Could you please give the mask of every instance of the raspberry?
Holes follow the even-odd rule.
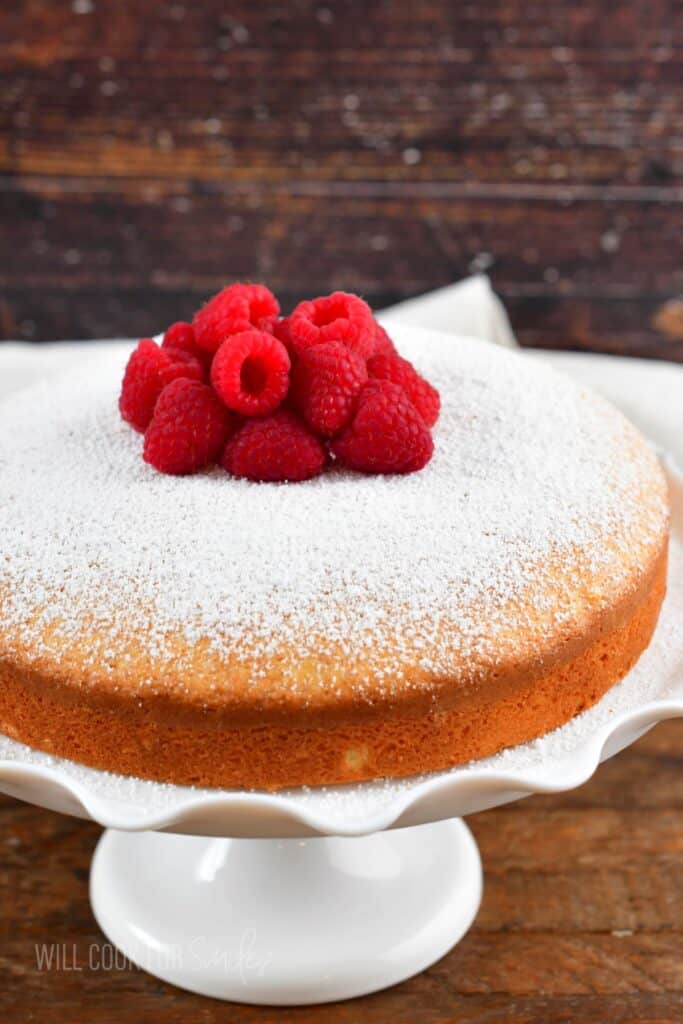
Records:
[[[400,386],[422,417],[426,425],[431,428],[437,421],[440,409],[440,397],[438,391],[418,373],[410,362],[396,354],[380,354],[370,359],[368,363],[368,371],[371,378],[388,380]]]
[[[262,285],[236,283],[225,288],[210,299],[205,306],[194,315],[193,322],[196,342],[202,348],[215,353],[224,340],[232,335],[256,328],[262,330],[270,330],[279,312],[279,304],[271,291]]]
[[[289,318],[289,328],[294,349],[299,355],[305,348],[329,341],[340,341],[364,358],[368,358],[374,350],[374,322],[370,308],[362,299],[355,295],[342,292],[335,292],[330,295],[299,303]]]
[[[319,440],[312,435],[294,414],[287,410],[282,409],[269,417],[247,420],[229,440],[223,453],[222,464],[227,471],[235,476],[263,482],[301,481],[317,475],[322,471],[326,458],[325,450]]]
[[[286,348],[272,334],[252,329],[232,336],[225,341],[214,357],[211,370],[211,381],[217,393],[229,408],[245,416],[262,416],[273,412],[285,397],[289,387],[290,360]]]
[[[160,349],[152,339],[143,339],[131,355],[125,370],[119,404],[121,417],[141,433],[145,431],[152,417],[157,400],[163,388],[176,378],[187,378],[201,381],[203,377],[203,369],[199,362],[186,352],[173,349]]]
[[[233,426],[232,416],[208,385],[188,379],[176,379],[165,387],[158,398],[152,419],[145,434],[143,456],[145,461],[163,473],[178,475],[193,473],[207,466],[217,458]]]
[[[164,335],[162,343],[162,348],[184,351],[192,355],[196,356],[197,352],[197,348],[192,324],[186,322],[178,321],[169,326]]]
[[[209,371],[213,354],[208,352],[197,345],[192,324],[180,321],[172,324],[166,331],[162,341],[162,349],[171,351],[182,352],[197,359],[204,369],[206,375]]]
[[[423,468],[429,461],[433,452],[432,437],[419,414],[399,385],[387,380],[370,380],[360,395],[353,420],[341,436],[332,443],[331,451],[342,464],[365,473],[409,473]]]
[[[368,380],[366,364],[362,357],[339,342],[327,342],[303,350],[293,370],[291,394],[294,403],[308,426],[321,437],[332,437],[343,429],[350,419],[356,398]]]
[[[289,317],[283,317],[275,320],[270,327],[270,333],[284,345],[291,357],[294,353],[289,326]]]
[[[375,342],[373,355],[387,355],[398,354],[394,343],[384,328],[379,323],[375,322]]]

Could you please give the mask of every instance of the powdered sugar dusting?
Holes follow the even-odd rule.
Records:
[[[484,343],[459,344],[425,331],[397,330],[398,347],[441,390],[443,412],[435,431],[436,455],[425,471],[405,477],[368,477],[335,471],[301,485],[262,485],[230,479],[220,469],[187,478],[163,477],[140,460],[141,438],[119,419],[116,402],[125,355],[107,354],[84,361],[83,368],[14,396],[0,410],[0,587],[3,593],[3,644],[30,643],[36,657],[60,659],[87,629],[92,635],[92,667],[115,678],[132,631],[144,629],[153,665],[173,656],[174,680],[182,680],[183,658],[175,639],[206,644],[213,657],[242,665],[247,686],[265,691],[270,684],[266,667],[287,645],[311,660],[311,674],[321,671],[332,696],[347,659],[362,657],[366,678],[353,680],[357,691],[371,693],[415,684],[402,676],[405,659],[418,653],[425,679],[454,670],[454,665],[494,659],[516,630],[569,628],[581,613],[581,602],[567,582],[585,568],[618,586],[646,547],[658,544],[668,514],[661,490],[642,488],[655,475],[654,458],[627,422],[609,406],[547,368]],[[316,680],[285,674],[283,684],[296,694]],[[204,691],[230,689],[234,680],[217,677]],[[151,669],[135,686],[159,685],[159,674]],[[529,600],[529,589],[547,595],[546,606]]]
[[[624,680],[608,692],[598,704],[560,728],[535,741],[504,750],[497,755],[442,772],[395,780],[385,779],[363,784],[293,790],[268,795],[267,800],[278,812],[277,827],[283,828],[282,812],[288,808],[290,832],[302,820],[324,833],[359,833],[375,830],[378,815],[390,820],[424,791],[428,813],[434,813],[429,798],[432,781],[442,788],[445,780],[454,784],[442,813],[450,817],[477,809],[472,797],[478,778],[483,778],[482,806],[490,806],[493,791],[486,780],[493,771],[499,778],[524,776],[541,784],[567,785],[567,777],[575,777],[575,766],[583,762],[586,778],[596,766],[584,751],[597,735],[607,739],[627,716],[652,707],[656,721],[658,701],[683,701],[683,477],[678,484],[678,530],[672,537],[667,594],[652,644]],[[161,815],[166,825],[174,823],[178,829],[203,834],[196,810],[231,794],[209,789],[175,786],[101,772],[30,748],[0,735],[0,779],[3,762],[55,772],[67,789],[74,785],[103,804],[100,819],[107,824],[113,811],[126,816],[126,827],[144,828]],[[237,814],[241,822],[249,821],[250,834],[274,834],[266,813],[251,803],[249,793],[233,794],[248,813],[248,820]],[[234,834],[236,811],[229,805],[222,816],[207,814],[214,835],[220,821],[225,835]],[[40,785],[36,781],[36,800],[40,799]],[[460,804],[460,791],[465,796],[465,807]],[[515,782],[509,782],[507,788],[515,789]]]

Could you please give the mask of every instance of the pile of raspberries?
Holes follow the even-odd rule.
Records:
[[[233,476],[256,481],[301,481],[319,475],[328,465],[339,465],[368,474],[407,474],[424,468],[433,454],[431,430],[439,415],[440,395],[398,352],[364,300],[353,294],[339,292],[300,303],[288,317],[280,317],[279,302],[264,285],[235,283],[223,289],[195,314],[192,323],[176,322],[167,329],[160,347],[151,338],[140,341],[126,367],[119,404],[121,417],[144,436],[143,460],[165,474],[191,474],[217,463]]]

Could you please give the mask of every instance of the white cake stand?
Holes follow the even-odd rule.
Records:
[[[634,670],[593,709],[542,739],[450,771],[404,780],[270,794],[203,790],[152,783],[99,772],[31,749],[0,736],[0,791],[54,810],[91,819],[105,827],[93,860],[90,888],[93,911],[103,931],[132,961],[162,979],[198,993],[239,1002],[278,1005],[316,1003],[357,996],[387,987],[424,969],[447,952],[467,932],[480,904],[483,874],[476,844],[460,817],[535,793],[567,791],[586,782],[601,762],[634,742],[656,722],[683,715],[683,479],[671,468],[674,516],[668,592],[654,639]]]

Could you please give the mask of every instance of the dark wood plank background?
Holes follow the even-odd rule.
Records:
[[[636,0],[615,4],[590,0],[494,0],[398,2],[157,2],[153,0],[4,1],[0,8],[0,339],[140,336],[183,316],[230,277],[265,279],[289,305],[303,295],[338,287],[360,290],[378,307],[483,269],[491,274],[525,345],[582,348],[683,360],[683,121],[680,50],[683,10],[674,0]],[[178,992],[137,971],[89,971],[89,946],[104,943],[87,908],[87,874],[96,828],[8,800],[0,801],[0,1020],[9,1022],[150,1019],[157,1021],[402,1021],[536,1024],[683,1021],[683,791],[680,725],[669,724],[602,768],[591,784],[564,797],[535,799],[473,818],[486,866],[486,898],[474,931],[432,970],[384,994],[320,1010],[286,1012],[229,1007]],[[35,943],[66,943],[83,972],[41,972],[36,965]]]
[[[287,303],[336,286],[360,290],[377,306],[436,287],[480,268],[490,272],[525,345],[580,348],[683,359],[683,120],[680,53],[683,7],[674,0],[633,0],[616,4],[591,0],[423,0],[419,3],[346,0],[342,2],[178,0],[5,0],[0,7],[0,336],[39,339],[141,335],[189,313],[210,292],[235,276],[267,280]]]

